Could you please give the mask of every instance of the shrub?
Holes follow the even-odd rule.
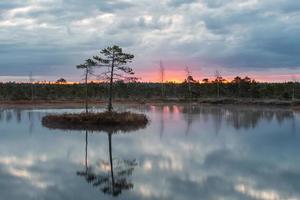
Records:
[[[100,113],[94,113],[64,114],[50,115],[43,117],[42,122],[43,125],[49,128],[56,129],[79,130],[90,130],[109,131],[113,132],[120,131],[130,131],[139,129],[143,128],[147,125],[149,121],[147,117],[143,114],[138,114],[130,112],[124,112],[120,113],[116,112],[104,112]]]

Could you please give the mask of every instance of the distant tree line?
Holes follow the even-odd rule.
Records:
[[[115,81],[112,86],[110,82],[95,83],[91,82],[88,83],[88,90],[87,94],[89,98],[93,100],[97,99],[102,100],[109,98],[109,93],[112,92],[112,96],[117,99],[187,99],[210,98],[243,98],[266,99],[280,99],[285,100],[300,99],[300,83],[296,82],[276,83],[263,83],[257,82],[248,77],[243,78],[237,77],[233,80],[229,82],[219,78],[211,81],[204,79],[201,83],[196,81],[191,77],[189,77],[181,83],[168,82],[160,83],[130,82],[122,80],[120,81]],[[80,84],[61,84],[61,82],[53,83],[49,84],[45,83],[42,84],[34,83],[34,88],[31,83],[21,83],[9,82],[7,83],[0,83],[0,100],[31,100],[33,95],[33,100],[83,100],[86,96],[86,86],[84,83]],[[162,83],[163,85],[163,96],[162,93]],[[111,86],[115,90],[110,90]],[[32,92],[32,88],[35,90]]]
[[[88,112],[88,102],[91,100],[107,100],[108,105],[107,108],[109,112],[113,110],[113,99],[147,100],[151,99],[172,100],[184,100],[189,101],[204,98],[233,98],[270,99],[293,100],[300,99],[300,83],[294,81],[282,83],[260,83],[246,76],[244,78],[237,76],[232,81],[228,81],[223,78],[218,70],[216,71],[214,80],[205,78],[200,82],[194,79],[191,72],[187,66],[185,70],[186,78],[182,83],[169,82],[165,81],[165,69],[161,60],[160,63],[160,82],[156,83],[142,82],[138,82],[138,78],[133,76],[135,71],[129,66],[134,58],[134,54],[125,53],[121,47],[114,45],[103,49],[95,56],[85,60],[83,64],[76,65],[76,68],[83,71],[83,83],[79,83],[69,84],[65,78],[59,78],[55,83],[34,83],[30,73],[30,83],[18,83],[12,82],[4,83],[0,83],[0,100],[4,101],[17,100],[84,100],[87,114]],[[93,82],[89,80],[96,79],[102,82]],[[101,72],[96,73],[95,69]]]

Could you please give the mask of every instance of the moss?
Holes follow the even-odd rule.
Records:
[[[62,114],[48,115],[42,118],[42,122],[43,126],[53,129],[76,130],[106,131],[108,132],[125,131],[123,132],[136,130],[141,128],[145,128],[149,121],[147,117],[143,114],[139,114],[130,112],[124,112],[120,113],[116,112],[102,112],[100,113],[87,113],[89,114],[84,113],[74,114],[75,113],[67,114]]]

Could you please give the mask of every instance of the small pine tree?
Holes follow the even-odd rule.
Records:
[[[108,107],[108,111],[111,112],[113,108],[112,103],[113,87],[114,79],[119,79],[117,80],[129,78],[125,75],[133,75],[134,73],[133,69],[125,65],[132,62],[134,55],[126,53],[124,53],[121,47],[114,45],[115,46],[108,47],[100,51],[100,55],[96,56],[93,57],[93,58],[97,64],[97,66],[103,67],[107,67],[107,71],[103,72],[104,73],[100,74],[105,76],[103,77],[109,81],[109,94]]]
[[[93,69],[96,65],[96,62],[91,59],[88,59],[84,62],[86,63],[81,64],[76,66],[77,69],[82,69],[84,70],[84,74],[85,90],[85,110],[87,114],[88,112],[88,76],[93,73]]]

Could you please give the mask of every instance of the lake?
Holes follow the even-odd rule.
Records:
[[[111,134],[103,132],[49,130],[41,125],[41,118],[48,113],[81,112],[81,109],[0,109],[0,199],[7,200],[52,200],[115,199],[170,199],[174,200],[195,199],[259,199],[266,200],[289,199],[300,199],[300,114],[287,109],[246,106],[221,106],[169,104],[167,105],[150,105],[132,106],[128,109],[146,114],[152,122],[144,129],[132,132]],[[116,110],[125,110],[127,106],[118,106]]]

